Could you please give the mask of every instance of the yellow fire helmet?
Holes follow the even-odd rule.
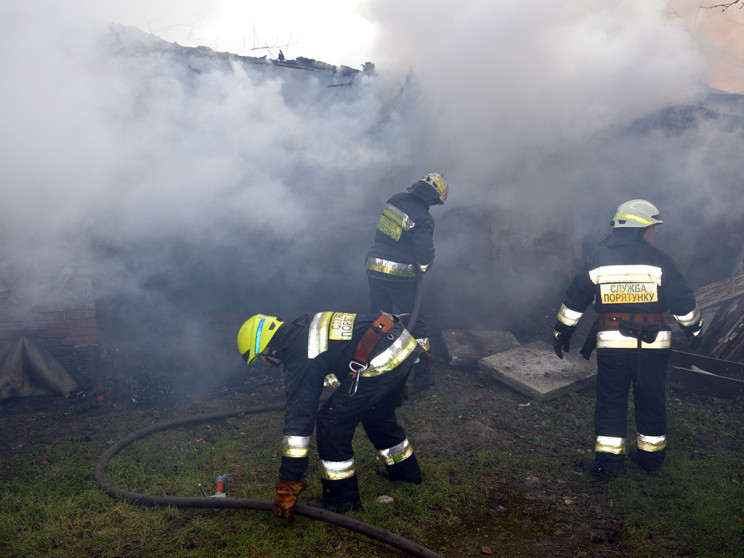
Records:
[[[656,225],[662,225],[663,221],[659,211],[652,203],[642,199],[634,199],[623,203],[618,206],[616,213],[611,222],[612,228],[644,228]]]
[[[421,180],[432,186],[437,193],[439,200],[439,204],[444,204],[447,198],[449,189],[447,181],[443,175],[439,173],[433,172],[425,175]]]
[[[276,332],[284,322],[276,317],[261,314],[257,314],[248,319],[241,327],[238,333],[237,340],[237,345],[241,355],[249,366],[261,352],[265,349]]]

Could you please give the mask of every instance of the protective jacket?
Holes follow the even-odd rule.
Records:
[[[671,331],[663,314],[669,309],[682,328],[693,335],[703,326],[693,293],[670,257],[647,242],[638,228],[617,228],[598,247],[569,285],[555,325],[555,337],[570,336],[575,329],[583,313],[593,300],[598,315],[596,348],[598,370],[595,415],[595,466],[606,474],[615,475],[623,471],[626,447],[628,396],[631,384],[634,390],[635,420],[637,431],[637,461],[648,470],[657,470],[664,460],[666,440],[665,375],[671,344]]]
[[[569,332],[574,330],[587,307],[594,301],[594,307],[600,317],[596,348],[637,348],[637,340],[622,334],[619,328],[620,320],[659,322],[660,330],[654,341],[650,343],[642,342],[643,349],[667,348],[671,347],[671,331],[662,316],[668,308],[683,329],[697,327],[702,319],[696,304],[694,294],[670,257],[644,240],[637,229],[616,229],[585,262],[584,267],[574,278],[568,288],[561,308],[558,314],[556,328]]]
[[[417,271],[423,273],[432,266],[434,258],[434,248],[433,241],[434,221],[428,209],[436,197],[432,189],[427,183],[419,181],[411,187],[410,192],[396,194],[387,201],[377,226],[374,243],[367,255],[366,266],[368,277],[396,281],[415,281]]]
[[[318,425],[317,439],[324,481],[338,481],[355,477],[351,440],[354,430],[375,406],[386,410],[384,419],[371,421],[371,430],[365,425],[371,440],[381,455],[392,454],[400,461],[413,453],[403,432],[395,421],[394,410],[408,373],[412,364],[421,351],[415,339],[397,322],[384,334],[375,333],[377,340],[369,353],[367,367],[354,359],[359,356],[360,340],[379,318],[379,314],[362,315],[338,312],[320,312],[311,317],[303,316],[281,328],[269,345],[285,365],[285,385],[287,398],[283,436],[283,451],[279,477],[292,481],[301,481],[307,468],[310,439],[317,419]],[[324,385],[334,387],[334,392],[319,411],[319,402]],[[358,498],[358,490],[355,495],[335,494],[339,500]],[[387,428],[385,432],[378,433],[374,428]],[[350,491],[356,491],[356,478]]]

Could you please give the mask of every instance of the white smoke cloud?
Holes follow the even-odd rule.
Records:
[[[98,298],[113,300],[129,325],[121,340],[137,351],[205,363],[218,346],[229,348],[225,358],[234,357],[234,335],[239,322],[220,336],[207,316],[232,311],[243,318],[258,311],[285,313],[313,311],[336,300],[359,300],[364,278],[361,261],[373,231],[374,218],[361,209],[368,200],[380,201],[376,188],[395,167],[389,152],[407,157],[406,131],[398,126],[385,86],[362,75],[354,77],[354,87],[343,86],[352,76],[273,67],[218,55],[209,50],[185,50],[117,23],[117,3],[53,2],[43,7],[3,5],[0,9],[0,103],[3,107],[0,135],[0,263],[4,277],[29,279],[13,286],[17,300],[30,305],[60,304],[56,268],[69,262],[92,261]],[[350,228],[363,219],[365,234],[350,236]],[[347,277],[349,269],[358,272],[354,284]],[[328,268],[336,272],[330,280],[323,275]]]
[[[341,76],[248,63],[203,49],[186,51],[170,43],[198,41],[221,51],[213,30],[236,6],[231,3],[75,1],[17,4],[0,6],[0,195],[0,260],[6,264],[50,257],[64,261],[69,248],[93,250],[105,278],[96,287],[102,292],[138,293],[152,312],[165,300],[163,315],[187,314],[194,317],[227,308],[239,313],[311,313],[329,307],[352,311],[366,311],[366,284],[362,264],[382,202],[429,170],[444,172],[452,186],[447,205],[432,209],[437,223],[437,259],[428,281],[429,307],[443,325],[473,317],[492,327],[505,297],[516,306],[530,301],[531,289],[553,289],[545,260],[531,273],[518,255],[553,230],[574,239],[604,230],[618,202],[645,196],[661,207],[673,234],[696,211],[701,222],[715,222],[731,205],[739,186],[741,130],[686,112],[673,122],[693,121],[678,134],[647,122],[663,108],[703,103],[705,62],[679,20],[667,18],[663,0],[599,2],[595,0],[525,2],[517,0],[369,1],[362,6],[377,36],[364,59],[375,62],[377,75],[356,75],[353,86],[327,87],[349,80]],[[264,43],[291,45],[284,55],[303,56],[299,35],[280,39],[248,36],[243,47]],[[311,3],[326,18],[338,4]],[[134,22],[171,42],[123,26]],[[250,9],[235,17],[252,30]],[[277,57],[274,48],[253,55]],[[292,12],[295,25],[308,12]]]
[[[695,101],[701,94],[702,60],[679,22],[664,19],[664,1],[637,2],[555,1],[528,4],[517,0],[495,3],[481,0],[457,2],[406,2],[405,7],[393,1],[377,1],[370,8],[379,21],[379,44],[386,46],[380,66],[395,65],[414,68],[432,113],[438,117],[437,135],[431,143],[449,157],[467,185],[483,182],[490,189],[492,184],[486,177],[503,167],[556,151],[556,147],[583,141],[613,125],[621,125],[667,106]]]

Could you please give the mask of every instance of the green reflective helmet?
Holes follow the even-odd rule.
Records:
[[[261,352],[265,349],[276,332],[284,322],[276,317],[261,314],[257,314],[248,319],[241,327],[238,333],[237,340],[237,345],[241,355],[249,366]]]

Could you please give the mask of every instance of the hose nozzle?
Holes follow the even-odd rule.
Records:
[[[211,497],[225,497],[225,490],[227,483],[227,475],[221,475],[214,478],[213,483],[215,494]]]

